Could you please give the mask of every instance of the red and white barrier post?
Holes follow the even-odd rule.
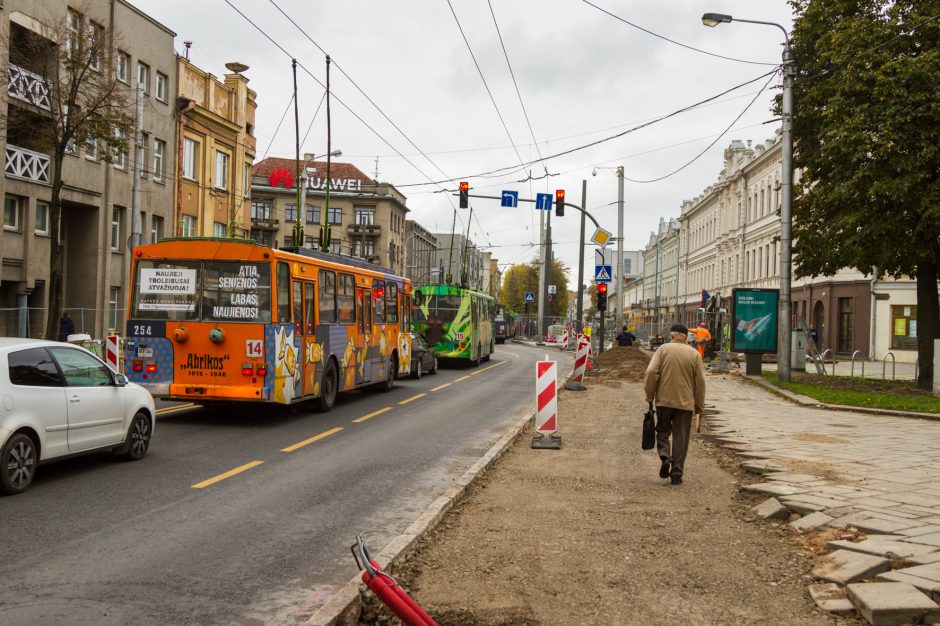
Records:
[[[583,385],[585,370],[588,361],[589,339],[578,333],[577,340],[577,347],[572,375],[563,388],[574,391],[585,391],[586,387]]]
[[[107,365],[114,371],[120,373],[121,371],[120,346],[120,337],[117,335],[109,335],[106,339],[106,348],[105,352],[106,358],[105,360]]]
[[[536,399],[537,409],[535,417],[535,429],[538,434],[532,441],[531,447],[545,449],[561,449],[561,437],[555,434],[557,430],[557,362],[548,360],[547,354],[545,360],[536,363]]]

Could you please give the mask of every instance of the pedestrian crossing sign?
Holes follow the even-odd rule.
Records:
[[[596,265],[595,269],[594,282],[611,282],[612,266],[610,265]]]

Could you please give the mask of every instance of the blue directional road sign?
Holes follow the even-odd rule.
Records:
[[[539,210],[551,210],[553,205],[553,198],[552,194],[542,193],[538,193],[536,200],[536,208]]]
[[[525,292],[524,300],[528,303],[532,303],[535,302],[535,294],[532,292]]]
[[[519,191],[507,191],[505,190],[501,192],[501,207],[507,207],[514,208],[518,206],[518,199]]]
[[[594,282],[611,282],[612,269],[612,265],[596,265],[595,267]]]

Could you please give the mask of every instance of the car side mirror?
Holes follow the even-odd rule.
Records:
[[[125,374],[115,373],[114,376],[114,385],[120,387],[125,387],[128,383],[128,379]]]

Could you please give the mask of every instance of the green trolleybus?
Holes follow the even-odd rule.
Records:
[[[475,364],[489,360],[495,346],[493,323],[496,299],[484,293],[451,285],[440,284],[417,287],[413,293],[413,318],[414,330],[425,338],[431,348],[439,358],[468,360]]]

